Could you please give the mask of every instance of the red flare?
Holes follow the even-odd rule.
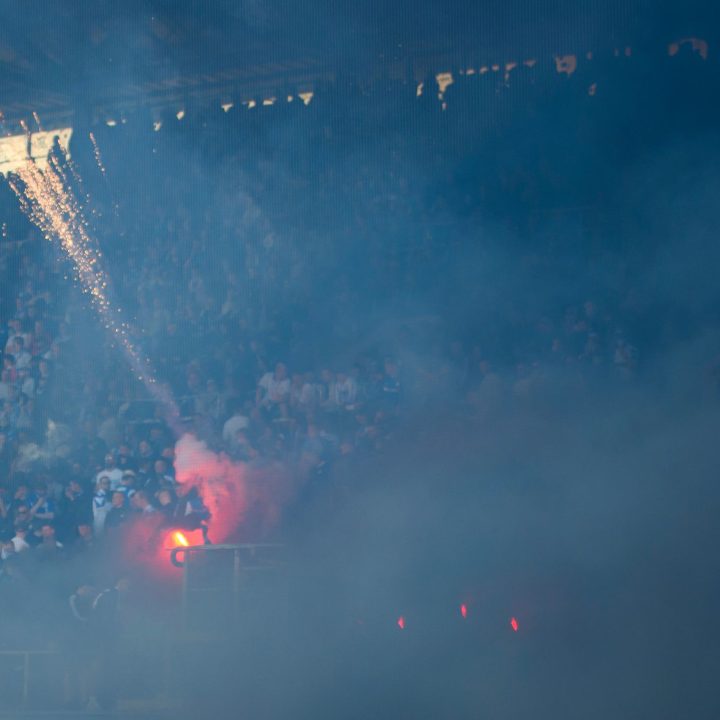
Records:
[[[468,610],[466,604],[461,604],[460,609],[460,613],[463,619],[467,618]]]
[[[515,617],[512,617],[510,621],[510,625],[512,629],[514,632],[518,632],[519,627],[519,623]]]
[[[402,630],[404,630],[405,626],[405,620],[403,616],[400,616],[397,621],[397,623],[398,627]]]
[[[189,531],[169,530],[164,536],[162,546],[164,550],[168,551],[180,547],[190,547],[205,544],[205,540],[201,529]]]

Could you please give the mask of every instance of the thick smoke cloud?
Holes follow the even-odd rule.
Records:
[[[176,477],[183,497],[189,488],[195,488],[209,513],[208,527],[210,540],[216,544],[248,537],[258,540],[265,538],[274,530],[282,515],[282,510],[292,497],[292,484],[286,470],[279,466],[268,465],[253,467],[241,462],[231,460],[226,454],[212,451],[205,442],[185,433],[175,445],[175,461]]]
[[[210,514],[209,531],[213,542],[224,542],[233,536],[242,524],[248,508],[249,494],[247,470],[241,463],[234,463],[227,457],[210,451],[205,443],[190,435],[185,435],[176,443],[175,456],[176,479],[184,489],[192,487],[196,489]]]
[[[408,414],[348,469],[306,482],[271,461],[242,463],[214,450],[198,428],[175,443],[175,467],[181,494],[194,487],[209,511],[212,543],[282,539],[289,562],[276,576],[244,578],[241,612],[207,599],[188,601],[189,616],[208,618],[222,630],[204,650],[176,646],[163,634],[179,598],[178,588],[135,609],[129,626],[151,647],[170,647],[171,693],[183,699],[177,716],[445,718],[508,717],[568,718],[717,717],[717,514],[716,371],[718,290],[713,281],[717,139],[710,132],[699,141],[655,130],[641,153],[623,156],[623,123],[639,109],[637,81],[657,91],[667,75],[603,76],[592,98],[568,76],[540,103],[515,71],[507,89],[489,79],[480,93],[458,80],[448,91],[444,113],[430,90],[418,102],[402,83],[372,89],[320,88],[308,107],[234,108],[204,134],[205,110],[188,109],[188,116],[151,133],[148,117],[98,132],[121,219],[144,194],[156,206],[185,205],[166,233],[192,239],[172,246],[150,299],[132,297],[133,281],[158,251],[143,233],[156,207],[108,249],[109,266],[124,304],[137,311],[146,349],[165,382],[175,355],[217,342],[216,336],[162,335],[187,288],[168,282],[170,267],[197,264],[208,306],[184,308],[193,319],[222,310],[227,288],[214,286],[220,269],[243,256],[230,289],[240,310],[227,331],[240,338],[229,357],[212,357],[214,372],[247,368],[249,344],[262,334],[272,354],[288,324],[313,344],[297,365],[305,371],[337,351],[339,366],[363,354],[392,355],[402,366]],[[542,354],[562,330],[566,307],[594,301],[609,343],[627,336],[641,348],[634,378],[619,373],[611,357],[584,375],[575,356],[558,362]],[[481,355],[492,372],[468,398],[452,392],[458,370],[441,350],[452,340]],[[124,564],[150,553],[160,576],[169,568],[159,517],[135,527]],[[279,13],[253,2],[243,11],[224,3],[224,11],[260,37],[270,36]],[[100,363],[102,339],[87,323],[76,322],[78,341],[67,365]],[[595,202],[618,222],[590,237],[577,202]],[[510,97],[509,130],[476,130],[475,118]],[[419,13],[441,36],[456,31],[452,14],[430,5]],[[327,40],[336,59],[351,60],[351,22]],[[157,162],[167,163],[169,182],[159,191],[139,184]],[[43,639],[42,611],[27,603],[35,619],[24,624],[18,640]],[[139,42],[127,77],[163,57]],[[167,39],[192,29],[192,22],[163,23],[160,16],[152,32]],[[333,178],[330,197],[319,203],[313,181],[326,172]],[[393,23],[385,37],[368,41],[355,58],[373,56],[393,35]],[[90,416],[97,388],[89,386],[74,394]],[[136,19],[129,13],[112,45],[134,35]],[[660,116],[650,110],[630,123],[636,135]],[[62,604],[72,589],[62,577],[52,584]],[[140,262],[126,266],[125,251],[141,245]],[[534,200],[539,211],[525,224],[515,224]],[[115,567],[96,573],[103,585],[116,581]],[[248,327],[249,306],[262,317],[261,329]],[[78,563],[72,580],[97,571]],[[14,611],[36,597],[14,595]],[[316,35],[307,35],[312,51],[325,48]],[[106,79],[91,77],[86,81],[96,92]],[[540,342],[525,340],[538,323]],[[283,206],[295,203],[303,210],[282,214]],[[477,150],[464,158],[463,138]],[[555,218],[556,203],[572,211]],[[191,56],[178,69],[197,69]],[[347,436],[327,441],[351,446]]]

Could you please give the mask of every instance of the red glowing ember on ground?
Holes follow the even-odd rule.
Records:
[[[466,604],[462,604],[460,607],[460,613],[463,619],[467,618],[468,610]]]
[[[510,621],[510,625],[513,631],[517,632],[519,628],[519,624],[516,618],[512,617]]]
[[[397,621],[397,624],[400,629],[403,630],[405,629],[405,620],[403,616],[400,616]]]

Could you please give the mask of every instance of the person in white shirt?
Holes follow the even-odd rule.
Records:
[[[16,551],[14,543],[10,540],[6,541],[0,541],[0,561],[6,560],[10,557],[14,556]]]
[[[110,478],[106,476],[99,478],[96,490],[93,497],[92,507],[93,509],[93,529],[97,538],[103,534],[106,517],[111,508],[111,497],[112,495]]]
[[[289,400],[290,390],[290,380],[288,377],[286,366],[282,363],[277,363],[274,373],[265,373],[259,381],[256,393],[256,405],[270,412],[278,412],[283,417],[287,417],[287,405]]]
[[[238,401],[232,407],[233,414],[224,423],[222,432],[222,436],[225,446],[232,449],[238,431],[247,429],[250,423],[250,419],[244,413]]]
[[[294,412],[300,409],[301,405],[302,391],[304,379],[303,374],[295,372],[292,376],[290,390],[290,398],[289,396],[290,405]]]
[[[12,319],[8,321],[8,331],[7,340],[4,349],[4,354],[13,354],[16,348],[15,343],[16,338],[20,337],[24,339],[22,333],[20,320],[16,319]]]
[[[299,400],[299,406],[304,412],[312,411],[321,400],[321,397],[318,391],[318,387],[315,381],[314,375],[311,371],[305,374]]]
[[[18,367],[18,380],[17,382],[21,392],[23,394],[29,398],[33,397],[35,393],[35,381],[29,372],[29,367]]]
[[[15,352],[13,354],[15,358],[15,363],[18,370],[29,367],[31,360],[31,355],[25,348],[25,343],[22,336],[16,336],[14,339]]]
[[[328,368],[321,369],[319,381],[315,387],[319,405],[326,409],[332,409],[334,405],[334,396],[335,376]]]
[[[343,372],[338,372],[332,389],[333,393],[332,401],[339,408],[348,409],[352,409],[356,403],[357,397],[357,387],[354,378]]]
[[[123,472],[117,465],[113,453],[108,453],[105,457],[105,467],[97,473],[95,480],[96,486],[102,478],[108,478],[110,482],[110,487],[113,491],[119,488],[121,484]]]
[[[27,529],[23,526],[19,526],[15,528],[15,534],[11,541],[14,546],[16,554],[30,549],[30,545],[26,542]]]

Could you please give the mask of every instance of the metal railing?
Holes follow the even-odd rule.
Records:
[[[57,651],[53,650],[0,650],[0,657],[15,657],[22,658],[22,679],[21,686],[20,705],[22,709],[27,708],[30,690],[31,658],[35,656],[55,656],[59,658],[61,654]]]
[[[199,595],[207,597],[208,593],[226,594],[228,571],[230,575],[230,607],[234,616],[238,611],[243,588],[250,576],[277,569],[282,565],[280,554],[284,546],[280,544],[260,543],[238,544],[200,545],[187,547],[179,546],[171,550],[170,559],[173,564],[183,570],[182,587],[182,616],[184,629],[188,629],[188,623],[192,610],[192,597]],[[224,560],[226,558],[232,561],[224,566],[220,562],[214,571],[203,576],[201,570],[203,564],[212,559]],[[197,583],[198,578],[202,583]]]

